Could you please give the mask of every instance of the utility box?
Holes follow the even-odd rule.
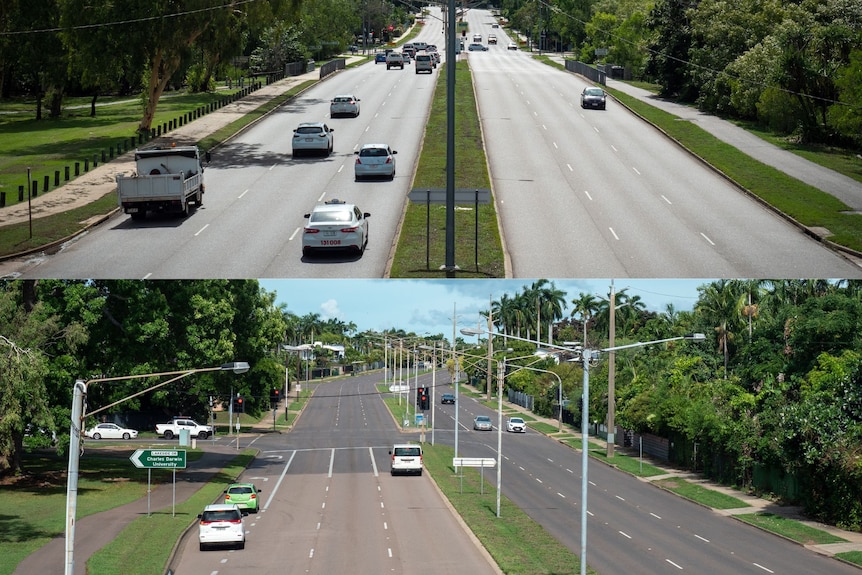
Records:
[[[191,437],[189,429],[179,429],[179,446],[190,446],[190,437]]]

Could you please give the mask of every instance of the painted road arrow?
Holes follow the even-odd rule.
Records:
[[[129,458],[135,466],[139,468],[186,468],[186,450],[137,449]]]

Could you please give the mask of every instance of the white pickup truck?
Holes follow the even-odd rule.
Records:
[[[119,206],[135,220],[145,219],[147,211],[177,213],[184,217],[188,215],[190,203],[201,207],[204,191],[203,168],[200,149],[196,146],[173,146],[144,148],[135,150],[136,173],[131,175],[121,174],[116,177]]]
[[[190,433],[190,437],[194,438],[205,439],[213,435],[214,431],[212,426],[199,424],[192,419],[176,417],[169,422],[162,424],[157,424],[155,427],[157,434],[169,440],[180,435],[180,430],[187,429]]]

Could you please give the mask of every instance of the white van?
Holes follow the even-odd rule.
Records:
[[[401,473],[422,475],[423,468],[422,459],[422,449],[421,445],[415,444],[395,444],[389,452],[391,456],[391,475],[395,475]]]

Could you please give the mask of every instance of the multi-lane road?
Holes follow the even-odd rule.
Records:
[[[503,29],[493,29],[500,41],[485,52],[463,52],[470,63],[501,227],[514,277],[862,277],[862,269],[829,250],[753,200],[612,100],[606,111],[582,110],[578,101],[585,79],[536,62],[527,52],[506,50],[509,39]],[[122,213],[25,270],[23,277],[97,278],[304,278],[383,277],[410,189],[438,72],[428,76],[371,63],[332,75],[218,149],[207,174],[205,205],[186,219],[167,217],[136,223]],[[352,201],[371,214],[368,250],[363,257],[302,258],[300,245],[304,216],[316,203],[334,198]],[[368,142],[386,142],[398,151],[395,182],[353,182],[354,149]],[[294,159],[291,154],[291,132],[300,122],[324,120],[335,129],[335,151],[330,157]],[[359,118],[328,118],[329,99],[338,93],[353,93],[362,99]],[[471,31],[487,37],[493,21],[489,11],[469,10],[466,17]],[[444,46],[441,21],[431,16],[417,39]]]
[[[371,374],[316,385],[315,395],[290,434],[261,436],[254,444],[262,453],[242,478],[263,487],[263,509],[248,519],[248,542],[245,550],[200,552],[193,533],[180,550],[176,571],[225,574],[244,572],[267,573],[494,573],[494,568],[457,520],[428,477],[389,476],[388,450],[393,443],[420,437],[400,432],[374,387],[383,377]],[[631,476],[591,460],[589,465],[588,528],[588,564],[602,575],[629,573],[667,575],[683,572],[717,575],[765,574],[808,575],[815,573],[854,575],[857,569],[682,499]],[[504,434],[502,446],[502,492],[575,553],[580,554],[581,453],[531,430],[524,434]],[[497,458],[497,432],[473,432],[471,424],[474,415],[496,415],[485,406],[461,393],[459,401],[459,456]],[[435,442],[454,444],[455,406],[435,404]],[[420,376],[419,385],[431,385],[431,375]],[[437,395],[452,388],[438,382]]]

